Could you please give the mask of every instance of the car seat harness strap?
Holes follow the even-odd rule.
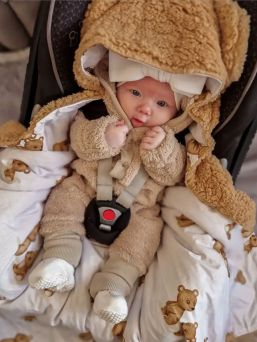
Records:
[[[92,199],[87,208],[85,214],[85,220],[86,234],[88,238],[93,239],[104,244],[110,245],[114,240],[128,224],[130,219],[130,208],[136,197],[143,187],[148,176],[144,169],[141,167],[139,171],[132,181],[127,187],[123,189],[119,196],[116,199],[113,195],[113,181],[110,173],[112,166],[112,157],[99,161],[97,179],[96,198]]]

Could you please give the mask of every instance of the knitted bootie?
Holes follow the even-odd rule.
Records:
[[[122,321],[127,317],[128,311],[127,303],[124,297],[119,295],[116,295],[107,291],[100,291],[96,296],[94,302],[93,309],[94,313],[103,319],[111,323],[116,324]]]
[[[29,283],[32,287],[40,290],[47,289],[58,292],[64,292],[70,290],[74,287],[75,282],[74,277],[74,267],[64,260],[57,258],[47,258],[40,262],[30,274],[28,279]]]

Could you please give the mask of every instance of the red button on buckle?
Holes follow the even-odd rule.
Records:
[[[103,212],[103,219],[107,221],[113,221],[115,219],[116,215],[114,211],[110,209],[106,210]]]

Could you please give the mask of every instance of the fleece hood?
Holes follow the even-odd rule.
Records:
[[[86,14],[82,27],[80,44],[75,56],[74,73],[78,83],[83,89],[98,90],[100,86],[99,78],[92,74],[92,70],[102,58],[106,51],[110,51],[131,61],[135,61],[171,74],[183,81],[184,76],[190,75],[203,80],[203,94],[195,96],[181,105],[185,112],[180,120],[181,130],[193,121],[197,122],[202,138],[206,144],[212,145],[210,133],[218,122],[218,114],[199,118],[197,116],[195,108],[209,103],[213,103],[231,82],[238,79],[242,71],[246,53],[249,30],[249,20],[245,11],[239,7],[237,3],[230,0],[127,0],[93,0]]]
[[[217,94],[224,88],[228,75],[221,53],[219,29],[213,1],[171,0],[158,1],[154,0],[115,0],[100,0],[92,2],[82,32],[80,47],[76,55],[76,59],[78,68],[75,67],[75,74],[79,83],[83,87],[87,86],[87,80],[79,69],[93,68],[102,57],[106,49],[125,57],[132,61],[137,61],[170,73],[181,75],[186,74],[207,76],[206,86],[212,93]]]

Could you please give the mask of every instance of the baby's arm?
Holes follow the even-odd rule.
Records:
[[[120,151],[121,147],[125,141],[126,136],[126,132],[124,127],[117,127],[121,132],[122,137],[118,137],[118,143],[114,145],[112,139],[108,139],[108,133],[109,127],[113,127],[118,121],[118,119],[112,116],[108,116],[93,120],[86,119],[82,113],[79,113],[76,118],[72,125],[70,134],[71,138],[71,145],[73,149],[76,153],[78,157],[84,160],[90,161],[103,159],[111,157],[117,155]],[[115,129],[112,129],[112,135],[114,136]],[[122,139],[123,136],[124,142]]]
[[[149,136],[145,140],[143,137],[140,150],[141,157],[146,171],[153,180],[162,185],[167,186],[173,185],[182,180],[185,170],[186,159],[186,155],[184,146],[179,143],[176,138],[173,131],[170,129],[165,132],[161,127],[161,129],[164,133],[164,137],[159,143],[159,136],[161,139],[161,130],[159,134],[157,129],[156,131],[157,133],[151,140]],[[148,134],[153,136],[153,133]],[[147,136],[147,131],[145,136]]]
[[[74,173],[73,175],[67,178],[53,189],[46,203],[44,210],[44,214],[40,224],[40,232],[44,239],[44,249],[43,260],[34,268],[29,277],[29,282],[31,286],[37,289],[49,289],[52,291],[62,292],[70,290],[74,287],[74,269],[78,264],[80,260],[82,252],[82,238],[85,234],[84,219],[85,208],[88,204],[91,198],[95,195],[94,191],[78,174]]]

